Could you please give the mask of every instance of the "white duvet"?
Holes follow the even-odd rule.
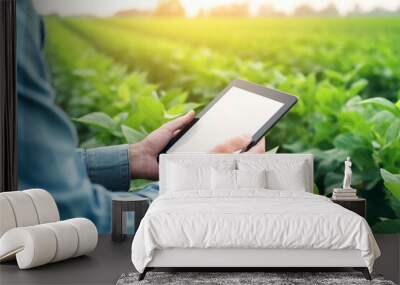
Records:
[[[132,244],[132,261],[136,269],[141,273],[152,258],[155,249],[176,248],[257,248],[324,249],[359,249],[367,267],[372,271],[374,261],[381,253],[366,221],[358,215],[335,204],[325,197],[305,192],[249,189],[245,190],[208,195],[203,192],[200,196],[198,191],[190,191],[166,193],[157,198],[152,204],[141,222]]]

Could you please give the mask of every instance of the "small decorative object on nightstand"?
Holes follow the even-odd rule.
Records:
[[[131,196],[118,197],[114,197],[112,201],[112,241],[122,241],[125,239],[127,231],[127,212],[134,212],[135,224],[135,231],[136,231],[149,206],[149,199],[136,195],[132,194]]]
[[[351,187],[352,173],[351,167],[352,165],[350,158],[351,157],[347,157],[346,161],[344,162],[345,166],[343,184],[343,188],[334,188],[332,198],[338,200],[345,199],[343,200],[357,199],[357,190]]]
[[[353,199],[332,199],[333,202],[340,205],[345,208],[354,212],[365,218],[366,218],[366,200],[362,198],[357,198]]]
[[[351,187],[352,173],[351,166],[352,168],[352,163],[350,157],[347,157],[346,161],[344,162],[345,166],[343,184],[343,188],[334,188],[332,197],[332,201],[356,213],[365,218],[366,216],[366,200],[362,198],[357,198],[357,190]]]

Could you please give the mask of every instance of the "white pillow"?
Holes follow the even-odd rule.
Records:
[[[236,170],[224,169],[220,169],[212,168],[211,171],[211,188],[214,190],[224,189],[227,190],[235,190],[236,188]]]
[[[263,170],[236,170],[236,177],[237,187],[238,189],[243,188],[267,188],[267,172],[264,168]]]
[[[308,180],[306,176],[307,172],[307,165],[305,161],[287,161],[289,160],[280,161],[278,160],[270,161],[259,159],[255,160],[238,160],[238,169],[243,170],[260,170],[267,169],[267,188],[274,190],[280,190],[301,191],[306,192],[308,188]]]
[[[170,162],[166,165],[167,169],[167,191],[171,191],[176,192],[176,191],[195,190],[211,190],[211,168],[222,169],[235,169],[235,160],[219,160],[215,161],[211,160],[207,160],[203,159],[205,160],[192,161],[185,160]]]
[[[270,169],[267,173],[268,188],[272,189],[281,190],[299,191],[306,192],[307,190],[307,179],[305,175],[306,174],[305,167],[305,162],[302,163],[294,164],[291,168],[286,171],[281,169]]]
[[[168,167],[168,189],[174,192],[177,191],[183,191],[193,189],[210,189],[210,168],[204,167],[193,167],[174,163],[170,163]]]
[[[212,168],[211,173],[211,186],[213,190],[235,190],[243,188],[267,188],[267,178],[265,169],[261,170],[240,170],[218,169]]]

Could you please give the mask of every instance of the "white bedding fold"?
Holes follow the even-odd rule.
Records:
[[[326,197],[298,191],[286,191],[249,189],[237,191],[222,191],[208,195],[204,192],[200,195],[198,190],[188,191],[181,193],[170,193],[162,195],[153,202],[141,223],[134,238],[132,246],[132,261],[136,269],[141,273],[151,260],[155,249],[176,248],[240,248],[341,249],[359,249],[367,266],[371,272],[374,261],[380,254],[378,246],[366,221],[360,216],[333,203]]]

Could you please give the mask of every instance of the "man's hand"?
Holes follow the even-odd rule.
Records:
[[[222,144],[218,145],[209,151],[212,153],[230,153],[239,152],[244,149],[250,144],[251,140],[251,136],[245,135],[237,137],[236,137],[229,140]],[[246,153],[264,153],[265,151],[265,138],[262,138],[259,142],[247,151]]]
[[[158,180],[158,164],[157,157],[160,152],[176,134],[191,122],[195,117],[195,111],[191,111],[184,115],[164,124],[159,128],[150,133],[143,141],[129,146],[129,159],[131,167],[131,177],[134,179],[141,178],[145,179]]]
[[[131,176],[134,180],[138,178],[156,180],[158,179],[158,164],[157,157],[160,152],[176,134],[191,122],[195,117],[194,110],[184,115],[166,123],[156,130],[151,133],[142,141],[129,146],[129,159],[131,167]],[[250,144],[251,140],[250,136],[245,135],[231,139],[220,145],[219,145],[209,151],[212,153],[232,153],[242,150]],[[265,140],[264,137],[246,153],[265,153]]]

